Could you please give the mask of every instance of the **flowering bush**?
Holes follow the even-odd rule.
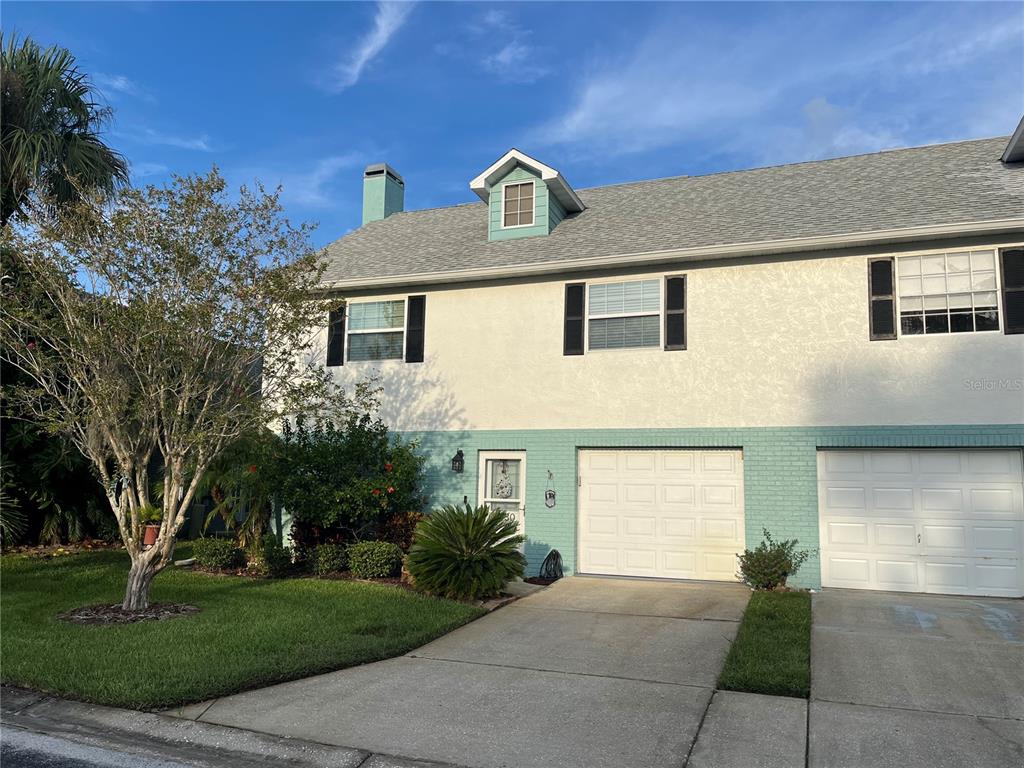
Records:
[[[387,521],[405,510],[423,508],[425,501],[420,487],[423,459],[416,453],[415,445],[389,434],[386,424],[368,414],[349,417],[341,426],[329,421],[308,422],[300,417],[284,426],[274,469],[275,499],[293,515],[293,540],[298,549],[325,542],[350,541],[378,536]]]

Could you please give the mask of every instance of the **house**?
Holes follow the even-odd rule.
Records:
[[[322,330],[322,361],[343,384],[379,374],[387,421],[422,446],[433,503],[486,502],[518,517],[533,573],[552,548],[560,551],[567,572],[675,579],[734,580],[737,553],[761,541],[763,528],[815,552],[795,581],[805,586],[1011,596],[1024,596],[1024,147],[1024,121],[1014,137],[953,143],[696,177],[681,176],[578,190],[554,167],[513,148],[469,182],[479,202],[438,209],[404,211],[404,179],[388,164],[372,165],[364,172],[363,225],[328,247],[325,286],[339,301]]]

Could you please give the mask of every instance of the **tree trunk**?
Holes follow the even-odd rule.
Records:
[[[124,599],[122,605],[122,611],[135,611],[147,609],[149,603],[149,593],[151,584],[156,572],[155,564],[139,559],[133,561],[130,568]]]

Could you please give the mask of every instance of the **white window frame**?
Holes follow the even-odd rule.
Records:
[[[897,339],[911,339],[953,337],[971,337],[979,335],[1004,334],[1004,315],[1000,251],[1010,248],[1024,247],[1024,242],[994,245],[980,245],[960,247],[952,247],[884,254],[879,254],[880,257],[891,257],[893,261],[893,273],[895,309],[895,320]],[[920,257],[986,250],[991,250],[994,254],[994,269],[996,281],[996,306],[999,317],[997,328],[983,331],[907,334],[902,331],[902,298],[899,285],[900,275],[899,260],[903,257]],[[943,294],[948,297],[950,292]]]
[[[537,189],[536,182],[532,180],[526,181],[512,181],[504,182],[501,186],[501,229],[513,229],[536,226],[537,221],[537,198],[536,193]],[[511,185],[523,186],[528,185],[532,186],[533,197],[532,195],[533,202],[532,221],[528,224],[505,225],[506,207],[506,196],[505,189]],[[517,216],[520,212],[517,209]]]
[[[377,298],[356,302],[348,302],[346,306],[345,349],[345,364],[369,364],[374,365],[387,363],[404,362],[406,354],[408,311],[408,296],[401,298]],[[402,351],[400,357],[379,359],[359,360],[350,359],[351,346],[349,342],[350,336],[390,332],[402,332]],[[394,303],[400,301],[404,303],[402,325],[398,327],[351,330],[351,320],[350,313],[353,306],[361,304],[380,303]]]
[[[486,469],[488,461],[515,460],[520,461],[520,494],[518,499],[512,501],[519,501],[519,510],[516,516],[519,527],[519,534],[525,535],[525,523],[527,492],[527,452],[520,450],[480,450],[478,454],[478,491],[477,504],[482,505],[490,498],[486,494],[487,490],[486,483]],[[507,500],[490,499],[490,500],[507,502]]]
[[[655,351],[663,351],[665,334],[665,283],[667,275],[652,277],[623,277],[607,278],[584,282],[584,354],[592,354]],[[590,311],[590,286],[595,285],[605,285],[621,283],[653,281],[657,280],[659,284],[659,309],[655,312],[637,312],[606,314],[599,315],[591,318]],[[605,319],[636,317],[654,316],[659,317],[658,332],[658,344],[648,346],[634,346],[594,349],[590,348],[590,319]]]

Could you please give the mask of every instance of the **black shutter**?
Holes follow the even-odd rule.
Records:
[[[890,257],[868,259],[869,305],[869,328],[871,340],[890,340],[896,338],[896,308],[894,290],[894,260]]]
[[[1024,333],[1024,249],[1010,249],[1001,251],[1002,290],[1004,322],[1004,333],[1009,334],[1015,334]]]
[[[563,355],[582,355],[584,351],[584,325],[585,283],[580,283],[566,284],[563,350]]]
[[[685,292],[686,288],[686,276],[666,277],[665,341],[664,350],[686,350],[686,322],[685,318],[686,304]]]
[[[425,311],[425,295],[418,295],[408,297],[408,309],[407,314],[405,363],[418,363],[424,361]]]
[[[327,350],[327,358],[326,365],[330,367],[344,365],[345,325],[345,305],[329,312]]]

